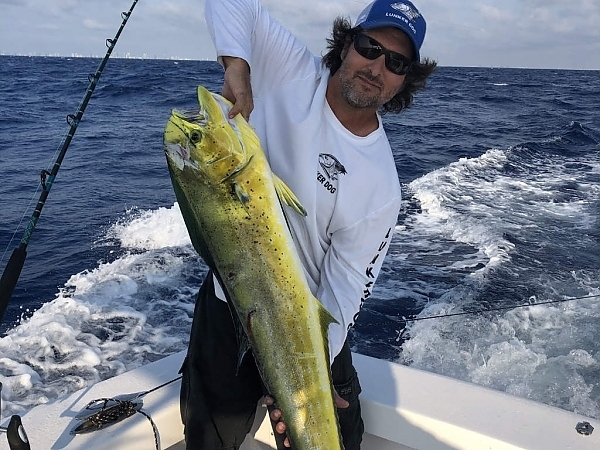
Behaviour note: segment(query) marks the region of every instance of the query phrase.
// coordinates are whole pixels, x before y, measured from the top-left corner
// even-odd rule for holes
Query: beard
[[[369,70],[360,70],[351,74],[343,63],[339,70],[340,90],[342,96],[350,106],[361,109],[364,108],[379,108],[389,101],[393,96],[388,97],[383,95],[383,83],[378,77],[374,77]],[[362,82],[359,77],[366,79],[375,85],[371,90],[365,90]]]

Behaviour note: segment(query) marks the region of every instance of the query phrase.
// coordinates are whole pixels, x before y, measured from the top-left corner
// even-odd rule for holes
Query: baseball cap
[[[366,7],[359,15],[354,26],[360,27],[365,30],[381,27],[389,26],[397,28],[404,32],[409,36],[413,43],[415,52],[415,56],[414,60],[420,61],[420,49],[425,37],[426,29],[426,23],[424,18],[414,5],[410,1],[406,0],[397,1],[391,0],[375,0]]]

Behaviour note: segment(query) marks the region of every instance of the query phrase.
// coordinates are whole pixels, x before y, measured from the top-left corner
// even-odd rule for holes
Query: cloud
[[[445,0],[414,0],[427,21],[428,29],[422,54],[436,59],[442,65],[578,68],[600,68],[600,0],[506,0],[502,3],[495,0],[462,0],[456,3]],[[103,39],[113,37],[121,21],[120,13],[129,9],[133,0],[0,0],[0,52],[28,54],[98,54],[104,50]],[[203,16],[204,0],[143,0],[138,3],[116,49],[117,53],[158,57],[178,56],[197,59],[214,58],[214,50],[208,36]],[[345,16],[353,21],[370,0],[260,0],[277,20],[287,27],[317,55],[323,51],[335,16]]]
[[[88,29],[97,30],[105,30],[108,28],[105,24],[101,23],[98,22],[92,19],[85,19],[83,22],[83,26]]]
[[[527,0],[498,2],[494,0],[465,0],[458,3],[441,0],[416,0],[428,23],[428,30],[423,53],[434,56],[443,65],[535,67],[574,67],[587,68],[598,67],[599,61],[590,61],[595,49],[597,55],[600,38],[600,3],[596,0]],[[575,58],[578,51],[584,51],[588,58]]]
[[[330,35],[334,19],[339,16],[345,17],[354,22],[359,13],[370,2],[366,1],[335,1],[317,0],[300,2],[292,0],[262,0],[262,4],[266,7],[271,15],[290,30],[316,54],[320,54],[325,48],[327,39]]]
[[[203,14],[204,8],[203,3],[197,2],[183,1],[176,2],[160,1],[148,2],[148,11],[149,15],[170,19],[191,19],[201,21],[199,23],[204,23]]]

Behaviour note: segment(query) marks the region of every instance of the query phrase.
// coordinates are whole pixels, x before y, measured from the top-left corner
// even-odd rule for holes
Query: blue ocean
[[[600,122],[600,71],[586,71],[440,67],[411,108],[401,115],[384,115],[405,197],[391,247],[379,279],[350,336],[356,352],[456,378],[600,419]],[[172,108],[194,108],[197,84],[219,92],[223,74],[217,62],[197,61],[111,59],[106,67],[68,151],[27,249],[28,257],[0,331],[0,381],[2,385],[2,418],[186,349],[195,297],[207,268],[192,248],[171,186],[162,147],[162,132]],[[75,114],[100,59],[0,56],[0,272],[19,242],[40,195],[40,172],[51,169],[69,127],[64,117]]]

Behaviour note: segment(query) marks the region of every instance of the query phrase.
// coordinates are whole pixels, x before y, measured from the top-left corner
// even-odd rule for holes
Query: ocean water
[[[384,117],[405,195],[390,251],[375,289],[351,334],[354,351],[453,377],[600,419],[600,112],[600,72],[584,71],[440,67],[408,112]],[[221,68],[215,62],[110,59],[70,147],[28,247],[28,257],[0,331],[0,380],[3,384],[2,418],[187,348],[194,298],[207,269],[191,247],[170,183],[162,148],[162,131],[172,108],[194,108],[196,84],[218,91],[222,81]],[[51,168],[68,127],[64,116],[75,113],[99,59],[0,56],[0,271],[20,239],[39,196],[39,171]]]

